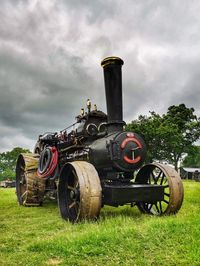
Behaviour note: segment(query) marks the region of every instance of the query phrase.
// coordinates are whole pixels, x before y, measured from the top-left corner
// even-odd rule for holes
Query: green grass
[[[124,207],[116,208],[107,207],[103,208],[98,222],[87,222],[73,225],[61,219],[56,204],[52,203],[46,203],[41,207],[24,207],[18,206],[14,189],[0,189],[0,265],[100,265],[168,265],[200,265],[200,183],[194,182],[184,182],[185,192],[185,199],[182,208],[176,216],[156,217],[140,214],[137,208]]]

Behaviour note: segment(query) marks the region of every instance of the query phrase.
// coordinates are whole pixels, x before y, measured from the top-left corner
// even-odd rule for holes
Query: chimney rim
[[[120,58],[115,56],[112,56],[104,58],[101,62],[101,65],[103,68],[107,66],[112,64],[119,65],[123,65],[124,63],[124,61]]]

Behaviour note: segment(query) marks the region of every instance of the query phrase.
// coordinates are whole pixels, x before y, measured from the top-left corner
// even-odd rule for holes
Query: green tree
[[[156,159],[161,158],[160,149],[157,149],[154,147],[161,146],[161,140],[159,132],[159,129],[162,123],[162,119],[160,115],[155,113],[156,112],[150,112],[150,116],[145,116],[141,115],[135,120],[131,122],[133,123],[127,124],[127,130],[133,131],[141,135],[145,141],[145,142],[147,146],[147,152],[146,163],[152,162],[152,161]]]
[[[190,152],[184,159],[182,165],[185,167],[193,167],[200,168],[200,146],[194,146],[193,149],[192,148]]]
[[[25,149],[18,147],[17,147],[13,149],[13,150],[1,153],[0,154],[0,180],[3,180],[8,178],[10,179],[14,179],[15,177],[15,172],[16,162],[18,157],[20,153],[24,153],[31,152],[27,149]]]
[[[127,129],[134,131],[142,135],[147,145],[147,149],[148,149],[146,162],[151,162],[154,160],[164,160],[174,165],[177,170],[179,161],[184,153],[189,153],[193,147],[194,142],[200,138],[200,119],[194,113],[194,108],[187,108],[185,104],[181,104],[177,106],[174,105],[169,107],[167,113],[162,115],[157,114],[154,112],[150,112],[150,116],[141,116],[127,125]]]

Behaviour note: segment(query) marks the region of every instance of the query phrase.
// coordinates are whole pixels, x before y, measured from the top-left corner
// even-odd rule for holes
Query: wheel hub
[[[73,189],[75,190],[71,190],[70,193],[70,199],[75,200],[78,198],[78,194],[79,194],[77,189]]]

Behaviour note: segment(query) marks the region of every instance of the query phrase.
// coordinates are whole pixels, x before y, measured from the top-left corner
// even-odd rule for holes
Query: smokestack
[[[105,91],[106,95],[107,112],[108,118],[108,132],[121,131],[123,130],[123,125],[126,123],[123,121],[122,100],[122,79],[121,68],[123,64],[123,60],[118,57],[106,57],[101,63],[102,68],[103,66],[104,72]]]

